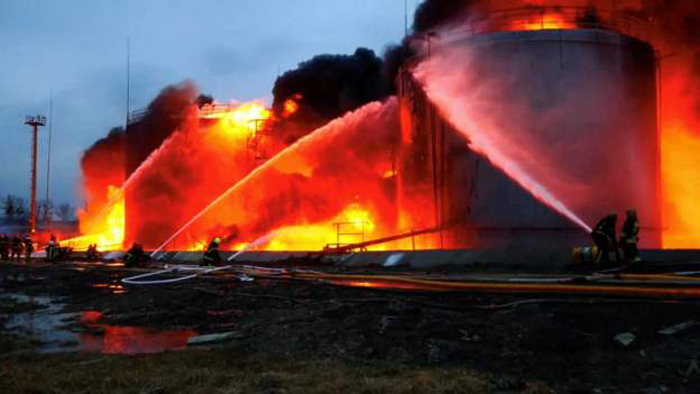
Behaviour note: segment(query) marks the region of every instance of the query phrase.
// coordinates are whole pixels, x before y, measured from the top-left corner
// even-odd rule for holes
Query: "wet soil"
[[[399,292],[370,288],[339,287],[318,283],[263,279],[245,283],[232,277],[200,278],[178,284],[158,286],[123,286],[119,279],[137,274],[138,270],[91,265],[33,263],[29,266],[1,263],[0,272],[0,352],[7,357],[26,357],[27,351],[42,351],[37,339],[11,328],[8,322],[15,315],[43,306],[7,298],[11,293],[32,297],[49,297],[61,306],[61,313],[70,314],[60,329],[102,338],[102,346],[89,347],[66,344],[66,349],[121,353],[119,345],[106,342],[131,342],[151,331],[179,336],[175,346],[164,345],[156,350],[183,348],[188,337],[213,333],[234,332],[227,340],[202,353],[223,351],[236,355],[264,355],[273,359],[325,360],[346,365],[392,365],[414,371],[426,369],[469,371],[486,379],[481,392],[532,392],[533,382],[543,382],[542,392],[581,393],[700,393],[700,330],[695,326],[667,336],[659,333],[662,328],[700,319],[700,303],[693,301],[632,300],[601,298],[529,298],[499,295],[444,293],[435,294]],[[620,333],[633,333],[634,341],[625,347],[613,339]],[[353,271],[394,272],[406,269],[357,269]],[[443,275],[458,274],[475,268],[440,271]],[[330,271],[348,271],[340,268],[326,268]]]

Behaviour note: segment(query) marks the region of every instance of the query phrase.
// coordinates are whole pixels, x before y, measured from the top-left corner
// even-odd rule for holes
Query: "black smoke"
[[[137,169],[144,160],[155,150],[179,127],[185,116],[187,109],[194,103],[198,103],[198,90],[192,82],[186,81],[179,84],[167,86],[159,94],[148,106],[142,117],[134,121],[128,126],[126,139],[128,148],[126,162],[127,176]],[[199,100],[205,103],[208,98],[204,97]]]
[[[421,34],[432,30],[449,23],[454,23],[484,9],[488,2],[481,0],[426,0],[417,7],[414,16],[412,27],[412,34]]]
[[[302,136],[328,122],[360,107],[367,103],[385,98],[388,94],[382,73],[382,60],[371,49],[359,48],[351,55],[332,55],[328,54],[318,55],[307,61],[300,63],[297,68],[286,72],[276,80],[273,89],[273,108],[276,114],[284,113],[284,103],[291,98],[299,105],[298,111],[287,118],[283,118],[276,126],[276,132],[284,136],[285,142],[290,143]]]
[[[84,190],[87,200],[92,204],[100,205],[108,200],[108,186],[119,186],[123,183],[125,175],[125,142],[126,138],[124,129],[121,127],[115,127],[110,130],[106,137],[100,139],[84,152],[80,161],[81,169],[84,182]]]
[[[197,96],[197,89],[192,83],[187,81],[182,83],[165,87],[159,94],[148,106],[142,114],[131,120],[127,130],[122,127],[115,127],[110,130],[106,137],[100,139],[84,151],[80,161],[87,201],[92,205],[99,206],[108,200],[108,186],[119,187],[132,172],[147,158],[149,154],[160,146],[164,140],[176,130],[183,118],[188,107],[194,103],[200,104],[211,102],[208,96]]]

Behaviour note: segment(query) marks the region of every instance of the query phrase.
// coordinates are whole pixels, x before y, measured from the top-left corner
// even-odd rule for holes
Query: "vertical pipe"
[[[30,233],[36,233],[36,216],[37,212],[36,195],[37,171],[37,152],[38,124],[32,124],[32,166],[31,179],[31,202],[30,225]]]
[[[665,248],[664,241],[664,232],[666,231],[665,196],[662,171],[663,139],[663,97],[664,91],[662,62],[663,58],[657,50],[655,53],[656,62],[657,102],[657,131],[656,136],[657,140],[656,177],[656,187],[657,199],[660,205],[659,210],[660,218],[658,239],[661,244],[661,248]]]
[[[435,221],[435,227],[440,228],[440,217],[439,212],[440,208],[438,192],[438,185],[439,185],[437,169],[437,133],[435,129],[435,111],[433,105],[429,105],[429,115],[430,128],[429,126],[431,141],[431,158],[433,189],[433,197]],[[440,241],[441,239],[441,233],[440,235]]]

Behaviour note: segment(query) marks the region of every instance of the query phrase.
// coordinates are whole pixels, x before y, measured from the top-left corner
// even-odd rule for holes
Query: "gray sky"
[[[1,0],[0,5],[0,134],[0,195],[14,194],[29,198],[30,140],[29,126],[23,125],[25,115],[40,113],[49,116],[49,95],[53,91],[53,133],[51,194],[54,201],[81,204],[79,159],[83,150],[114,126],[123,125],[125,116],[126,42],[128,35],[131,43],[131,110],[145,107],[164,86],[191,78],[203,93],[212,94],[218,101],[262,99],[269,103],[273,84],[278,72],[294,68],[299,62],[321,53],[352,53],[359,46],[370,47],[380,56],[386,44],[399,42],[404,30],[404,0],[129,0]],[[40,131],[39,196],[43,198],[46,185],[46,155],[47,127]],[[410,16],[419,0],[408,0]]]

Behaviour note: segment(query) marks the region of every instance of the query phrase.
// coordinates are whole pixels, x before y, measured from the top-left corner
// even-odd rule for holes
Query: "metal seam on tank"
[[[623,45],[619,45],[615,43],[600,42],[594,41],[572,40],[562,40],[562,41],[554,39],[529,39],[525,40],[502,40],[487,42],[480,42],[478,43],[466,42],[461,45],[470,46],[476,48],[487,46],[491,47],[492,46],[502,44],[511,44],[534,43],[550,43],[554,42],[556,43],[561,42],[565,44],[584,44],[596,46],[606,46],[618,48],[632,48],[632,46],[628,44]],[[653,50],[649,44],[643,43],[649,48],[645,48],[653,53]],[[639,49],[633,49],[631,50],[639,51]]]
[[[598,45],[606,45],[628,47],[632,47],[640,44],[653,51],[649,43],[640,39],[615,32],[574,29],[557,29],[559,37],[542,37],[551,35],[554,30],[529,32],[525,36],[521,31],[499,32],[482,35],[456,39],[448,41],[452,45],[470,45],[476,47],[483,45],[492,45],[498,43],[548,42],[556,41],[557,42],[561,41],[567,43],[586,43]],[[573,37],[570,33],[583,31],[596,34],[597,39],[593,39],[589,37]],[[562,33],[567,33],[570,37],[561,36]],[[602,33],[605,36],[598,36]],[[602,38],[610,38],[610,40]],[[579,36],[582,34],[575,34]]]

